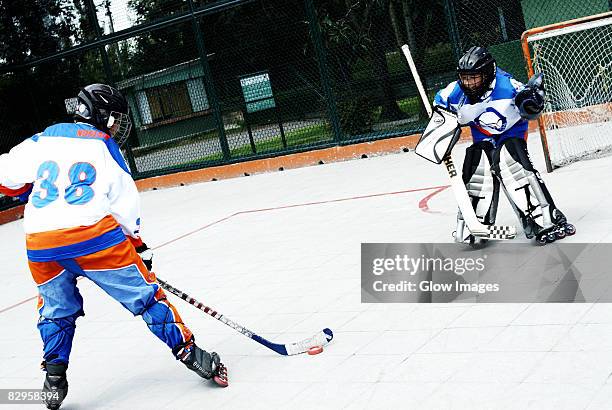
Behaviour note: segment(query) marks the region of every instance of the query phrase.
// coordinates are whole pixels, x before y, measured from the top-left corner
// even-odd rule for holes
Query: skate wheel
[[[563,228],[562,228],[555,231],[555,235],[557,239],[561,239],[565,238],[567,234]]]
[[[216,384],[221,387],[227,387],[229,384],[227,380],[228,379],[223,378],[220,376],[214,376],[214,378],[213,379]]]
[[[550,232],[546,234],[546,239],[548,243],[550,243],[554,242],[557,238],[555,232]]]
[[[547,236],[546,234],[544,234],[536,236],[536,243],[543,246],[544,245],[545,245],[548,243]]]
[[[227,370],[223,364],[220,364],[217,370],[217,374],[213,376],[213,380],[218,386],[222,387],[226,387],[229,385],[227,373]]]
[[[568,236],[574,235],[576,233],[576,229],[574,225],[570,224],[566,224],[564,227],[564,230]]]

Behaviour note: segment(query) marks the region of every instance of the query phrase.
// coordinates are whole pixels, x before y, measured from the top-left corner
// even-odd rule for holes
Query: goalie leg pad
[[[476,215],[481,222],[488,225],[494,224],[496,216],[499,194],[499,181],[493,177],[491,170],[491,166],[494,147],[489,141],[481,141],[470,146],[466,151],[466,155],[463,166],[462,176]]]
[[[494,148],[493,144],[487,141],[480,141],[467,148],[462,171],[462,178],[471,201],[476,215],[479,221],[487,225],[493,225],[496,217],[499,194],[499,181],[493,177],[491,170],[491,165]],[[469,240],[471,233],[465,224],[463,217],[459,210],[457,218],[457,226],[454,239],[458,242],[464,242]]]
[[[493,170],[500,178],[507,196],[513,208],[521,221],[527,237],[531,237],[543,229],[551,228],[553,224],[551,214],[555,207],[549,192],[539,174],[534,168],[528,153],[526,142],[523,138],[508,138],[495,150],[493,158]]]

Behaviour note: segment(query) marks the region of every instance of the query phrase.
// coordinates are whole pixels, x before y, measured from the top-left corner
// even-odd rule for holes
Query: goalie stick
[[[460,210],[466,224],[472,235],[477,237],[498,240],[508,240],[516,237],[516,227],[509,225],[486,225],[480,222],[476,216],[465,186],[456,169],[450,152],[442,159],[451,181],[451,185]],[[431,106],[411,55],[408,45],[403,45],[401,48],[407,61],[423,103],[431,119],[434,113]]]
[[[333,338],[333,333],[328,327],[309,338],[296,342],[284,344],[280,344],[272,342],[258,335],[252,331],[234,322],[220,313],[205,305],[178,289],[172,286],[158,277],[157,282],[162,288],[175,295],[197,308],[249,338],[265,346],[279,354],[284,355],[295,355],[307,352],[309,348],[328,344]]]

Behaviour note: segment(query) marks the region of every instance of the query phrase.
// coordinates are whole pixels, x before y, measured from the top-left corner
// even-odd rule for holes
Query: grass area
[[[326,124],[317,124],[317,125],[306,127],[300,129],[285,132],[285,136],[287,147],[293,147],[312,144],[317,142],[326,141],[332,138],[330,127]],[[281,150],[284,149],[280,135],[271,139],[254,143],[258,153]],[[231,157],[239,157],[249,155],[253,153],[250,145],[246,145],[230,150]]]
[[[325,142],[331,140],[332,136],[330,128],[328,124],[318,124],[312,126],[285,132],[285,137],[288,148],[314,144],[318,142]],[[256,150],[258,154],[277,151],[281,151],[284,149],[280,135],[268,140],[256,142]],[[175,165],[172,168],[197,164],[201,163],[218,162],[222,160],[223,156],[221,152],[217,152]],[[253,154],[250,143],[230,150],[230,156],[233,158],[245,157]]]
[[[217,130],[212,130],[174,139],[140,147],[133,148],[133,152],[135,156],[143,156],[155,152],[167,149],[180,147],[198,142],[206,141],[212,139],[217,138]]]
[[[423,117],[424,109],[423,104],[420,96],[412,96],[414,97],[409,97],[396,101],[401,111],[403,112],[410,118],[416,115],[420,115],[419,121],[425,121],[424,115]],[[374,123],[381,123],[381,115],[382,107],[378,106],[374,111]],[[437,91],[431,91],[427,93],[427,95],[430,102],[433,100]]]

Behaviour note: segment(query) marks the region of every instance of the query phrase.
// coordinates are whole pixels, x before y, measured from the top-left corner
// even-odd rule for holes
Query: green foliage
[[[43,2],[39,0],[21,0],[17,1],[0,1],[0,60],[8,64],[20,63],[28,59],[45,56],[73,45],[71,38],[79,34],[78,29],[74,24],[75,15],[73,9],[62,0],[47,0]]]
[[[350,97],[338,103],[338,112],[341,128],[344,133],[350,135],[359,135],[371,132],[374,120],[374,114],[376,107],[374,107],[369,98],[361,95]]]

